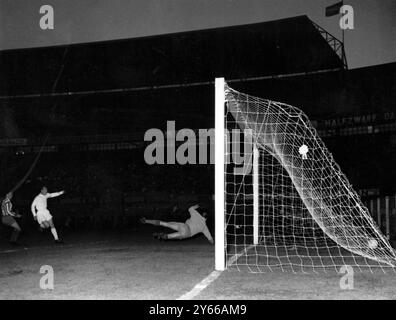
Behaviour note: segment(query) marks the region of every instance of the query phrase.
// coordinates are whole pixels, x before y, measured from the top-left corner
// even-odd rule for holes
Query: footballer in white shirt
[[[189,238],[199,233],[203,233],[212,245],[214,241],[208,228],[206,224],[206,220],[207,214],[206,209],[202,208],[197,204],[188,209],[190,214],[190,218],[183,223],[179,222],[166,222],[158,220],[150,220],[143,217],[140,221],[144,224],[151,224],[156,226],[160,226],[169,228],[175,231],[175,232],[169,234],[163,233],[157,233],[153,235],[158,239],[171,240],[179,240]]]
[[[31,210],[34,218],[39,224],[42,229],[50,228],[52,234],[56,243],[64,243],[59,238],[56,229],[54,225],[52,216],[47,208],[47,199],[57,197],[65,193],[63,191],[52,193],[48,193],[47,187],[43,187],[40,193],[34,199],[31,205]]]

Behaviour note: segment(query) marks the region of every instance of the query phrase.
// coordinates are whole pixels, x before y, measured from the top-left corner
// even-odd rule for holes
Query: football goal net
[[[216,152],[215,186],[216,196],[216,270],[223,270],[227,268],[246,269],[252,272],[264,272],[273,270],[308,271],[325,270],[348,265],[360,268],[393,268],[396,264],[396,255],[387,238],[383,235],[350,183],[337,164],[305,114],[299,109],[289,105],[252,96],[233,90],[220,77],[216,82],[216,110],[215,114]]]

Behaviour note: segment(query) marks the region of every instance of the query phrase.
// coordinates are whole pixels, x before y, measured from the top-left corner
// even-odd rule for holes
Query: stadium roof
[[[281,20],[237,26],[113,41],[17,50],[8,50],[0,52],[0,68],[1,72],[0,93],[2,97],[57,92],[73,92],[90,91],[190,83],[206,81],[213,81],[216,76],[223,76],[227,79],[241,79],[298,73],[308,73],[323,70],[343,68],[344,63],[337,50],[338,41],[315,24],[305,15]]]

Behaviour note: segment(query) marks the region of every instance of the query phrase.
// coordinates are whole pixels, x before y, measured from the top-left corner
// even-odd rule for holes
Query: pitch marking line
[[[28,248],[22,248],[20,249],[15,249],[0,251],[0,254],[12,253],[16,252],[20,252],[28,250]]]
[[[0,251],[0,254],[5,254],[10,253],[21,252],[30,250],[49,249],[53,248],[56,246],[52,245],[41,245],[43,246],[23,247],[22,247],[18,249],[12,249]],[[78,244],[77,243],[69,244],[65,244],[61,246],[59,246],[56,248],[71,248],[78,247],[82,248],[85,246],[95,245],[100,244],[105,244],[110,243],[115,241],[108,240],[104,240],[102,241],[96,241]]]
[[[193,289],[176,299],[178,300],[190,300],[197,296],[213,282],[221,275],[223,271],[219,271],[215,270],[216,271],[212,271],[209,275],[196,285],[195,285]],[[241,251],[241,252],[236,254],[230,258],[227,262],[227,266],[231,266],[243,255],[253,247],[256,245],[250,245],[250,246]]]

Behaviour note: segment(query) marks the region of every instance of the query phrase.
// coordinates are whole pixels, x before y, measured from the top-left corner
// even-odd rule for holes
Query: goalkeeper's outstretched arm
[[[211,244],[214,244],[214,241],[212,236],[207,226],[206,226],[204,230],[202,232]]]

